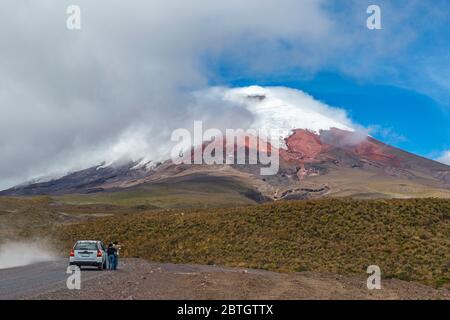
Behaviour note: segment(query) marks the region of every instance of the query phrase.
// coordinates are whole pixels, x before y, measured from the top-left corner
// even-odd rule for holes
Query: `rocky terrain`
[[[398,280],[382,280],[382,290],[368,290],[366,286],[366,275],[349,277],[333,274],[306,272],[284,274],[259,270],[211,266],[164,264],[150,262],[138,259],[125,259],[118,271],[105,271],[106,275],[82,282],[81,290],[69,290],[63,288],[40,294],[25,297],[29,299],[84,299],[88,300],[107,299],[122,299],[126,300],[141,299],[243,299],[257,300],[272,299],[381,299],[450,299],[450,294],[447,289],[437,289],[414,283]]]

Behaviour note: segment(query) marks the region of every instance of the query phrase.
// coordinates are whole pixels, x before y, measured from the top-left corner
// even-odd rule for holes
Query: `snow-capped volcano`
[[[260,164],[218,164],[214,165],[200,164],[175,164],[170,159],[149,169],[132,162],[118,167],[94,167],[79,171],[51,181],[20,186],[0,192],[0,195],[77,194],[85,194],[103,192],[131,191],[161,183],[176,188],[176,184],[181,179],[195,185],[201,181],[216,177],[222,177],[216,182],[221,184],[224,178],[234,180],[245,185],[256,193],[262,195],[260,199],[302,199],[326,195],[381,198],[390,197],[422,197],[427,196],[450,197],[450,167],[440,163],[416,156],[385,144],[367,136],[361,140],[357,132],[332,128],[328,130],[320,130],[319,134],[303,129],[295,129],[285,141],[286,149],[280,150],[280,170],[273,176],[260,176]]]
[[[321,103],[302,91],[287,88],[250,86],[242,88],[227,88],[215,87],[195,94],[195,102],[207,108],[200,109],[210,113],[214,105],[222,110],[229,109],[228,115],[233,119],[223,119],[236,126],[229,129],[258,129],[271,135],[271,141],[282,141],[280,153],[280,169],[277,174],[267,177],[260,176],[258,165],[238,164],[209,166],[205,164],[191,165],[174,163],[170,160],[158,162],[154,159],[170,159],[169,154],[164,158],[161,153],[153,154],[146,148],[132,139],[133,135],[129,135],[130,141],[122,139],[119,145],[134,149],[132,153],[140,157],[118,165],[95,165],[51,181],[24,185],[0,192],[5,195],[64,194],[116,191],[164,181],[176,181],[179,177],[192,176],[195,181],[199,176],[224,175],[229,178],[242,180],[256,190],[263,191],[265,197],[279,199],[286,197],[302,198],[333,193],[337,195],[360,195],[372,197],[401,197],[429,195],[450,196],[450,167],[397,149],[368,136],[366,132],[350,120],[345,111]],[[166,140],[158,140],[159,144],[150,151],[170,149],[170,137]],[[246,127],[240,127],[239,116],[251,114],[251,118]],[[203,114],[206,120],[210,114]]]

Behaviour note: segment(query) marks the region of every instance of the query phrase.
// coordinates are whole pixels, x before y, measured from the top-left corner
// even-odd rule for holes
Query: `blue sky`
[[[450,1],[344,1],[327,2],[329,16],[335,18],[338,37],[347,31],[350,39],[344,48],[337,48],[336,54],[314,66],[292,65],[283,69],[258,72],[246,68],[245,63],[236,64],[233,55],[225,54],[208,62],[208,67],[214,70],[211,83],[216,85],[241,86],[254,84],[276,86],[286,86],[300,89],[329,105],[345,109],[354,121],[367,127],[374,126],[373,135],[381,140],[414,153],[436,159],[443,155],[450,147]],[[367,15],[364,11],[368,4],[379,4],[382,15],[382,30],[368,30],[365,26]],[[293,41],[286,41],[281,38],[278,43],[288,51],[293,46],[297,52],[308,51]],[[279,61],[279,65],[286,66],[286,61]]]

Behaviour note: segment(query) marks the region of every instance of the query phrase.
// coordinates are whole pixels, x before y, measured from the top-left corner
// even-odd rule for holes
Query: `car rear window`
[[[97,250],[97,244],[92,242],[86,242],[84,243],[77,243],[75,246],[74,250]]]

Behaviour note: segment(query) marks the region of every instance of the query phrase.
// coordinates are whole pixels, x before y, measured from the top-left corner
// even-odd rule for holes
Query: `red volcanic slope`
[[[279,150],[281,158],[287,162],[304,168],[304,164],[310,164],[328,161],[338,164],[339,160],[336,155],[338,150],[341,158],[343,153],[348,157],[355,159],[362,159],[380,164],[384,166],[396,167],[400,166],[401,160],[390,152],[392,148],[366,135],[362,135],[358,133],[332,128],[331,130],[321,131],[319,135],[309,130],[301,129],[296,129],[285,141],[287,148]],[[253,137],[255,143],[250,143],[248,137],[244,139],[246,152],[250,149],[266,152],[275,148],[263,140]],[[211,152],[212,146],[218,147],[218,150],[222,149],[222,144],[217,141],[213,141],[204,144],[200,147],[193,148],[188,156],[192,161],[194,158],[194,151],[200,149],[202,154],[208,144]],[[236,141],[230,142],[224,139],[223,145],[228,150],[232,150],[237,151]],[[224,159],[227,156],[224,149]]]
[[[237,158],[237,153],[240,145],[238,144],[243,144],[242,147],[244,149],[245,155],[249,156],[250,150],[255,151],[252,153],[256,156],[258,152],[261,152],[271,154],[272,150],[277,150],[268,142],[252,135],[243,134],[238,136],[238,138],[233,141],[227,141],[226,137],[223,137],[223,140],[216,140],[205,142],[200,146],[192,148],[190,154],[185,157],[185,162],[189,163],[194,161],[194,155],[196,151],[200,153],[200,155],[204,154],[210,154],[214,150],[223,150],[223,159],[227,159],[227,152],[232,151]],[[252,160],[256,161],[257,158]]]
[[[280,154],[282,158],[288,161],[292,161],[313,162],[317,161],[320,154],[324,154],[330,147],[330,145],[326,144],[321,141],[320,136],[310,131],[301,129],[296,129],[292,135],[285,139],[287,150],[281,150]]]
[[[321,162],[328,160],[338,160],[333,157],[333,151],[338,149],[343,150],[350,156],[371,161],[390,166],[397,167],[401,165],[401,159],[390,153],[391,148],[367,136],[356,133],[333,128],[327,131],[321,131],[319,135],[310,131],[301,129],[295,130],[293,134],[285,139],[287,150],[281,150],[280,154],[286,161],[293,162],[299,162],[300,164]]]

